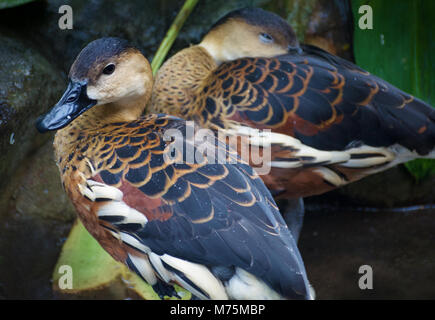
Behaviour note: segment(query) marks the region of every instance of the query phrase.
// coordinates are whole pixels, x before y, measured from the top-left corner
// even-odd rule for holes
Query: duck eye
[[[259,37],[261,41],[265,43],[269,43],[273,42],[273,37],[266,33],[260,33]]]
[[[115,65],[113,64],[109,64],[105,67],[104,68],[102,72],[105,73],[103,74],[109,75],[113,73],[115,69]]]

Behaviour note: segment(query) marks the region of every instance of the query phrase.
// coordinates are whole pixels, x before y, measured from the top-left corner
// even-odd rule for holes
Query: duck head
[[[102,38],[89,43],[78,55],[70,70],[68,87],[59,101],[49,112],[38,119],[36,126],[39,131],[43,132],[61,129],[87,111],[97,113],[113,121],[126,121],[133,120],[140,116],[150,96],[152,88],[152,73],[149,63],[139,50],[129,45],[127,41],[116,38]]]
[[[301,52],[297,38],[295,33],[288,23],[278,15],[259,8],[244,8],[229,13],[212,26],[199,45],[206,49],[218,64],[223,62],[245,57],[271,57],[292,52]]]

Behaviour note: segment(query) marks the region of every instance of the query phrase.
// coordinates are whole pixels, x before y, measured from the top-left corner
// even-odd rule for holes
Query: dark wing
[[[307,282],[304,267],[293,237],[285,225],[268,190],[250,167],[239,160],[236,154],[211,136],[206,142],[222,154],[229,164],[212,164],[199,148],[198,142],[186,137],[187,128],[184,121],[163,115],[118,125],[117,129],[98,133],[101,147],[98,155],[99,163],[94,163],[101,181],[122,191],[124,195],[122,200],[129,206],[147,217],[147,224],[134,223],[134,219],[110,213],[99,218],[112,224],[114,231],[121,234],[127,244],[151,256],[150,263],[163,280],[167,271],[175,272],[182,285],[189,280],[184,271],[163,258],[169,256],[202,265],[211,270],[222,267],[230,270],[239,267],[253,274],[285,297],[301,298],[308,296]],[[190,285],[209,298],[209,292],[190,279]],[[193,161],[186,161],[186,156],[198,154]],[[159,264],[151,258],[158,255],[161,259]]]
[[[201,110],[197,113],[204,123],[212,122],[224,128],[229,119],[258,128],[265,128],[297,138],[304,144],[320,150],[343,150],[360,145],[366,145],[374,147],[386,147],[398,144],[425,156],[435,148],[435,110],[423,102],[349,62],[312,46],[303,46],[304,54],[290,54],[272,58],[245,58],[222,64],[205,82],[201,90],[208,94],[199,102]]]

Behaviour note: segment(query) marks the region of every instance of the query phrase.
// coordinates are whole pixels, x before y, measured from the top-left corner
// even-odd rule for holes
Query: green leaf
[[[435,102],[435,63],[433,63],[435,48],[434,36],[435,32],[435,1],[429,0],[402,0],[398,1],[384,0],[352,0],[352,7],[354,18],[354,48],[356,63],[363,68],[391,83],[401,89],[421,99],[434,106]],[[435,160],[419,159],[406,164],[406,166],[412,175],[418,180],[422,179],[435,172]],[[358,23],[363,14],[358,13],[359,6],[367,4],[371,6],[373,13],[373,29],[360,29]]]
[[[120,273],[120,268],[116,261],[112,259],[110,255],[104,251],[98,243],[86,230],[79,221],[72,228],[69,236],[62,249],[61,255],[55,268],[53,275],[54,286],[57,286],[59,278],[62,276],[58,271],[62,265],[70,266],[73,271],[73,291],[87,290],[108,284]]]
[[[160,300],[159,296],[153,291],[152,287],[142,280],[139,276],[132,272],[123,264],[114,260],[87,231],[78,219],[72,228],[68,237],[62,249],[61,254],[53,273],[53,290],[59,295],[63,297],[88,298],[105,298],[125,299],[131,297],[148,300]],[[71,266],[73,283],[71,289],[64,289],[60,288],[59,281],[65,274],[64,272],[60,273],[61,266]],[[191,293],[178,286],[175,286],[176,291],[183,300],[191,299]],[[178,299],[173,297],[164,297],[173,300]]]
[[[129,271],[126,266],[114,260],[85,229],[81,222],[77,221],[72,228],[67,240],[64,245],[59,259],[53,273],[53,290],[59,294],[80,297],[93,297],[91,296],[104,297],[127,298],[126,294],[127,288],[134,292],[135,296],[149,300],[159,298],[152,288],[137,276]],[[60,288],[59,281],[64,274],[59,272],[62,266],[71,266],[72,274],[72,288],[64,289]]]
[[[186,0],[176,17],[165,37],[161,43],[158,50],[155,55],[151,64],[153,75],[155,75],[163,62],[165,58],[183,25],[186,20],[197,4],[198,0]]]
[[[0,9],[2,9],[22,5],[36,0],[0,0]]]
[[[414,177],[417,182],[418,182],[430,176],[435,174],[435,161],[432,159],[416,159],[405,164],[406,167],[409,171]]]

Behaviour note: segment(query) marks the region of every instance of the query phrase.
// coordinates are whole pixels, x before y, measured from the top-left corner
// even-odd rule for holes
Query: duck
[[[204,142],[187,133],[189,122],[169,114],[143,114],[153,88],[153,78],[149,62],[142,53],[123,39],[108,37],[92,41],[79,53],[70,69],[67,88],[57,104],[47,113],[38,118],[36,127],[40,133],[56,131],[53,143],[55,156],[63,187],[85,228],[114,259],[126,265],[152,287],[161,298],[175,296],[174,283],[186,289],[197,299],[313,299],[304,264],[294,238],[285,223],[272,196],[253,168],[241,159],[236,151],[220,140],[208,139]],[[204,144],[220,153],[225,161],[214,163],[204,153]],[[193,161],[186,157],[195,154]]]
[[[290,204],[290,211],[283,214],[296,235],[300,232],[304,211],[302,198],[327,192],[416,158],[435,158],[435,111],[431,106],[350,62],[314,46],[299,43],[295,33],[289,24],[277,14],[258,8],[243,8],[229,12],[214,24],[199,43],[179,51],[165,62],[157,73],[149,108],[150,112],[165,112],[197,122],[200,126],[218,131],[225,131],[227,135],[239,137],[232,145],[258,172],[277,201],[284,200]],[[266,156],[261,163],[249,153],[241,154],[243,149],[259,148]]]

